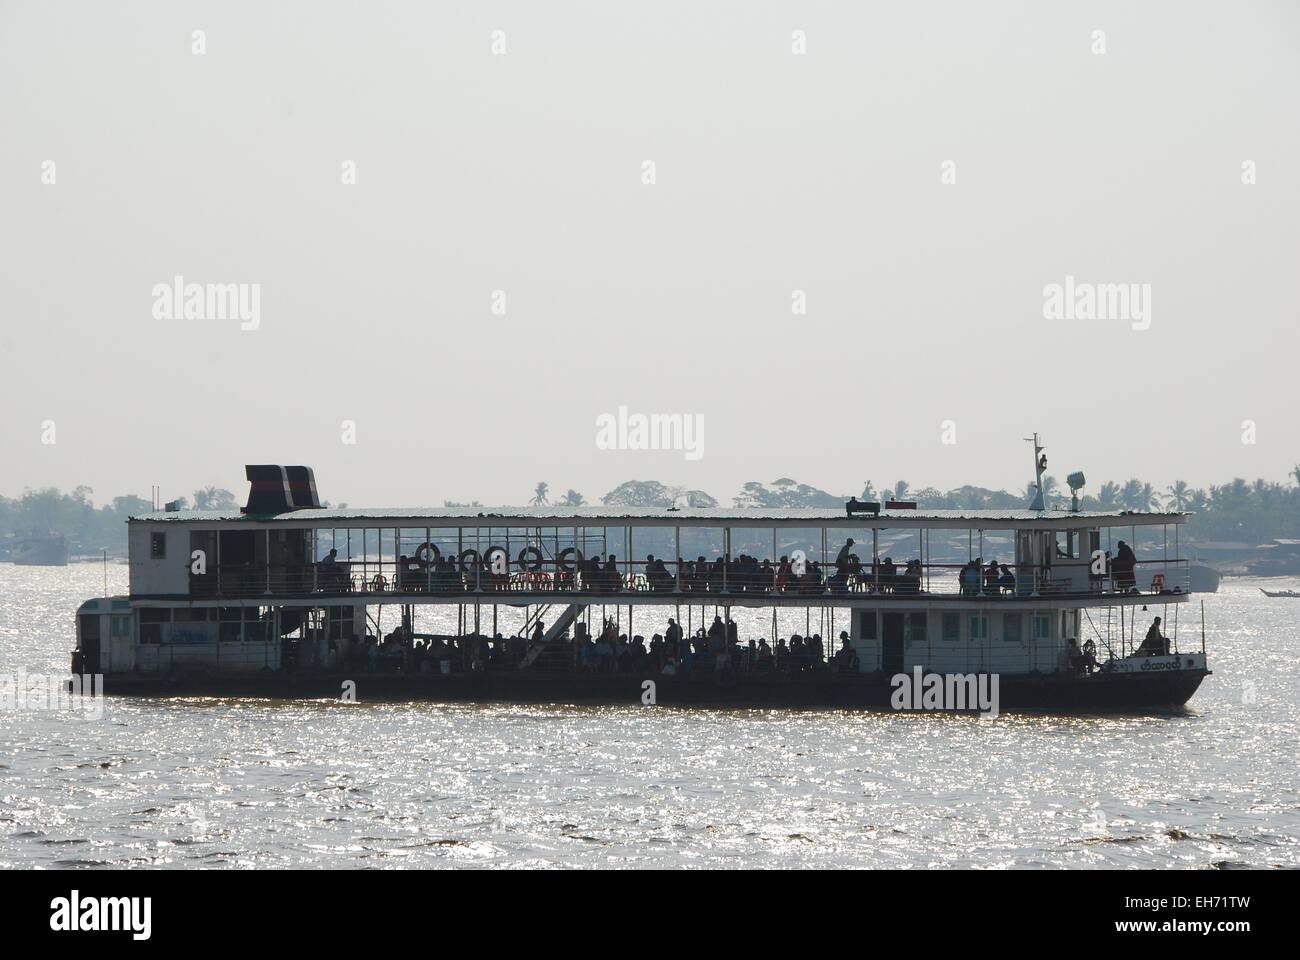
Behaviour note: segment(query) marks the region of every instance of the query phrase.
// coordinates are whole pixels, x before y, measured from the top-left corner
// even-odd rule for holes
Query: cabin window
[[[877,623],[876,611],[867,611],[859,613],[859,633],[861,638],[865,640],[878,640]]]
[[[913,612],[908,614],[908,640],[917,643],[926,643],[928,638],[928,629],[927,614],[923,612]]]
[[[971,640],[982,640],[987,638],[987,619],[985,615],[981,614],[974,614],[969,617],[969,636]]]
[[[238,607],[228,607],[219,609],[220,619],[218,633],[220,642],[240,642],[242,638],[241,631],[242,609]]]
[[[81,641],[99,641],[100,637],[100,622],[98,614],[87,614],[79,616],[80,624]]]
[[[1022,613],[1007,613],[1003,615],[1003,632],[1004,640],[1008,642],[1021,642],[1023,635]]]
[[[161,628],[163,623],[170,622],[171,618],[171,609],[160,609],[144,608],[139,611],[140,630],[139,639],[140,644],[159,644],[161,640]]]
[[[1046,640],[1050,639],[1051,633],[1051,615],[1046,613],[1034,614],[1033,621],[1033,640]]]
[[[204,608],[178,608],[173,611],[173,620],[176,622],[205,622],[211,620],[216,619],[215,611]]]
[[[114,639],[129,639],[131,636],[131,615],[113,615],[110,619],[110,636]]]
[[[268,635],[269,620],[271,615],[269,609],[264,610],[257,608],[246,608],[244,612],[244,642],[265,642]]]
[[[152,532],[150,535],[150,558],[154,560],[165,559],[166,553],[166,532]]]
[[[942,622],[942,640],[949,642],[955,642],[960,640],[960,614],[949,612],[944,612]]]

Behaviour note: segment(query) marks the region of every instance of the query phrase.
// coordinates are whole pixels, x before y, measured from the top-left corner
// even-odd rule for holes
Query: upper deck
[[[598,603],[840,604],[861,606],[917,597],[999,602],[1139,603],[1156,594],[1175,601],[1188,593],[1187,562],[1178,556],[1178,531],[1187,514],[1016,509],[932,510],[887,506],[874,513],[850,513],[844,508],[661,508],[560,506],[390,509],[301,508],[276,512],[172,511],[143,514],[129,519],[132,597],[211,603],[362,601],[528,603],[565,598]]]

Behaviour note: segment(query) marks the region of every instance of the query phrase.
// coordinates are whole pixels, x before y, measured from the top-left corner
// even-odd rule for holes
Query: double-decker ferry
[[[247,466],[251,493],[240,511],[155,511],[129,518],[130,595],[89,600],[78,609],[74,675],[101,674],[106,693],[331,698],[889,708],[955,707],[942,696],[993,678],[1001,710],[1144,710],[1182,707],[1208,674],[1203,623],[1178,614],[1190,598],[1188,561],[1179,557],[1180,513],[1079,510],[1043,508],[1042,496],[1025,509],[922,510],[913,502],[847,502],[842,509],[516,507],[369,510],[320,508],[313,472],[307,467]],[[515,611],[508,637],[496,628],[504,607]],[[778,637],[779,615],[803,628]],[[383,606],[397,625],[386,635],[380,627]],[[631,627],[634,615],[654,627],[639,635]]]

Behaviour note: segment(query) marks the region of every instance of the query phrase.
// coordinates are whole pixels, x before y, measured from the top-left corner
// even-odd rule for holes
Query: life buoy
[[[527,546],[518,554],[517,561],[521,569],[530,572],[536,572],[541,569],[544,559],[542,552],[537,547],[531,546]]]
[[[433,563],[437,563],[441,558],[441,554],[438,548],[430,542],[426,541],[418,546],[414,554],[414,559],[423,569]],[[425,559],[425,553],[431,553],[431,558]]]
[[[578,549],[574,547],[568,547],[561,551],[557,556],[556,562],[558,569],[565,573],[572,573],[574,569],[574,563],[568,558],[576,557],[577,563],[581,563],[584,559],[582,552]]]

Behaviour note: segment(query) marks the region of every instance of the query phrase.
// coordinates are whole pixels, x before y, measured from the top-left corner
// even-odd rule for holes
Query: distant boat
[[[1268,591],[1261,588],[1261,592],[1266,596],[1272,598],[1300,598],[1300,592],[1292,590],[1276,591]]]
[[[1202,564],[1192,564],[1189,568],[1190,591],[1200,593],[1214,593],[1218,591],[1221,574],[1213,568]]]
[[[16,538],[12,541],[11,558],[16,565],[40,565],[63,566],[68,564],[69,550],[67,537],[60,535],[34,536]]]

